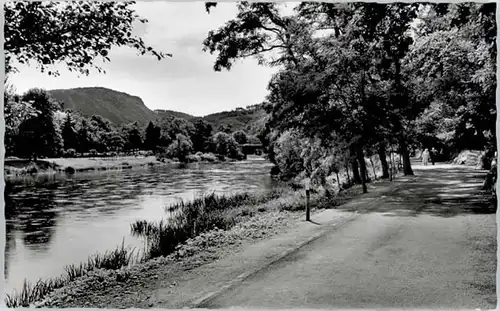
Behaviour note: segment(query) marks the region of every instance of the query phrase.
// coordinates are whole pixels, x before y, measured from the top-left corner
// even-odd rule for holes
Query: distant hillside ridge
[[[150,121],[158,118],[158,114],[149,109],[144,103],[140,97],[102,87],[83,87],[85,88],[62,89],[52,90],[48,91],[53,98],[63,103],[63,110],[70,109],[74,111],[79,112],[85,117],[89,117],[93,115],[100,115],[105,118],[118,125],[137,122],[142,125],[146,124]]]
[[[99,115],[108,119],[116,125],[122,125],[137,122],[142,126],[146,126],[150,121],[154,121],[167,116],[178,118],[182,118],[192,122],[198,119],[203,119],[212,124],[215,133],[222,126],[230,126],[232,131],[243,130],[250,134],[254,134],[260,131],[264,125],[267,115],[263,108],[260,104],[248,106],[245,108],[236,108],[235,110],[219,112],[200,117],[185,113],[171,110],[159,109],[151,110],[144,103],[140,97],[102,87],[81,87],[83,88],[61,89],[57,89],[48,91],[52,97],[58,101],[63,103],[63,110],[70,109],[81,114],[86,117],[90,117],[93,115]]]
[[[201,117],[197,117],[186,113],[170,110],[159,109],[155,109],[154,112],[161,117],[164,116],[172,116],[176,118],[181,118],[185,119],[189,121]]]
[[[204,116],[203,119],[212,124],[215,131],[216,131],[222,126],[230,126],[232,131],[242,130],[250,134],[255,134],[262,129],[268,116],[262,104],[258,104],[249,106],[245,108],[236,108],[236,110],[219,112]]]

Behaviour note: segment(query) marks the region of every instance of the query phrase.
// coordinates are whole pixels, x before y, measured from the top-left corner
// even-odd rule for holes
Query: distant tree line
[[[63,110],[63,105],[55,100],[45,90],[34,88],[21,95],[17,95],[12,87],[6,87],[5,96],[5,110],[6,132],[5,137],[6,155],[30,159],[60,157],[74,157],[78,155],[95,155],[107,153],[115,154],[140,150],[146,150],[165,158],[175,158],[182,162],[186,162],[189,155],[196,153],[213,153],[217,155],[240,160],[245,158],[241,146],[250,143],[260,143],[259,139],[240,130],[233,132],[224,127],[215,132],[210,123],[199,117],[190,121],[185,119],[169,116],[164,116],[143,127],[136,122],[119,126],[115,125],[107,119],[99,115],[84,117],[80,113],[69,110]]]

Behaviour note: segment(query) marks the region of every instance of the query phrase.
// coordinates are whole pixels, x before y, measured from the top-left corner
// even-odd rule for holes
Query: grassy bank
[[[123,169],[127,169],[149,165],[159,164],[154,157],[119,157],[115,158],[55,158],[33,161],[21,159],[6,159],[4,163],[6,175],[24,175],[43,174],[59,172],[65,172],[69,173],[104,170]]]
[[[239,194],[228,196],[212,194],[203,196],[189,202],[182,201],[176,204],[169,206],[166,211],[170,213],[169,221],[163,220],[156,222],[151,222],[139,220],[130,225],[132,234],[145,238],[147,247],[146,252],[148,258],[152,258],[160,256],[166,256],[172,253],[178,245],[200,234],[216,228],[226,230],[230,229],[237,221],[239,208],[243,206],[255,206],[267,202],[280,196],[280,191],[272,191],[267,193],[259,195],[251,195],[247,193]]]
[[[273,191],[253,195],[246,193],[230,195],[224,195],[208,194],[187,202],[181,201],[165,208],[166,212],[170,214],[168,221],[162,220],[155,222],[137,221],[130,225],[133,234],[145,238],[147,247],[144,252],[126,248],[123,243],[115,249],[102,254],[91,255],[86,262],[65,267],[64,275],[46,280],[40,280],[33,284],[26,282],[21,290],[7,295],[5,302],[8,307],[27,307],[42,300],[56,290],[64,287],[83,276],[92,276],[95,272],[96,281],[100,281],[102,277],[99,271],[117,271],[112,274],[118,283],[118,278],[126,278],[126,267],[141,265],[156,257],[164,258],[168,255],[178,252],[180,257],[186,256],[185,252],[192,248],[184,246],[194,239],[212,232],[224,232],[239,224],[245,223],[257,215],[261,216],[284,211],[298,211],[302,212],[305,206],[305,199],[303,191],[296,191],[284,185]],[[330,208],[341,204],[359,192],[357,188],[352,188],[328,199],[320,192],[311,195],[311,206],[318,208]]]
[[[58,172],[64,172],[72,174],[78,172],[98,171],[113,170],[130,169],[138,167],[150,166],[164,164],[180,164],[177,160],[154,156],[137,157],[133,156],[121,156],[119,157],[100,157],[74,158],[55,158],[41,159],[36,161],[32,161],[25,159],[5,159],[4,166],[4,171],[6,176],[17,176],[41,174],[50,174]],[[186,159],[188,163],[198,162],[209,163],[219,162],[228,160],[226,158],[209,153],[197,153],[189,155]]]
[[[25,280],[23,286],[19,292],[15,291],[11,294],[7,294],[5,300],[6,306],[10,308],[24,307],[28,307],[34,302],[42,300],[48,294],[59,288],[61,288],[80,277],[87,275],[92,271],[101,269],[112,270],[116,270],[140,262],[142,257],[135,249],[126,248],[123,242],[120,246],[117,246],[114,250],[108,251],[103,254],[95,254],[89,257],[86,262],[65,266],[65,273],[61,276],[44,280],[39,280],[34,283],[29,282]]]

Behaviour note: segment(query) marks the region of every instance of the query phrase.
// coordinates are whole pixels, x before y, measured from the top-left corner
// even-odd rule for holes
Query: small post
[[[310,180],[309,178],[305,181],[306,199],[306,221],[310,221],[310,203],[309,205],[310,197]]]

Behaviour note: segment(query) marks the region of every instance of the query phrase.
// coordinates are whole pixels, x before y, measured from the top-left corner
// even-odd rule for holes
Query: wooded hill
[[[80,88],[66,89],[50,90],[49,94],[58,101],[63,103],[63,110],[70,109],[81,114],[86,117],[90,117],[93,115],[99,115],[109,120],[117,125],[132,123],[137,121],[139,124],[144,125],[157,117],[157,114],[149,109],[144,103],[141,98],[124,93],[101,87],[90,87],[88,88]]]
[[[61,89],[49,91],[50,95],[58,101],[63,103],[63,110],[70,109],[81,114],[86,117],[90,117],[93,115],[99,115],[109,120],[116,125],[122,125],[132,123],[137,121],[140,125],[147,125],[148,122],[167,116],[172,116],[178,118],[182,118],[191,121],[195,119],[201,118],[211,123],[215,131],[221,127],[228,127],[233,131],[242,130],[253,134],[264,125],[263,118],[267,115],[260,105],[248,106],[246,109],[242,108],[238,108],[232,111],[225,111],[207,115],[203,117],[197,117],[186,113],[170,110],[166,110],[158,109],[153,111],[146,106],[140,97],[102,87],[89,87],[85,88]]]

